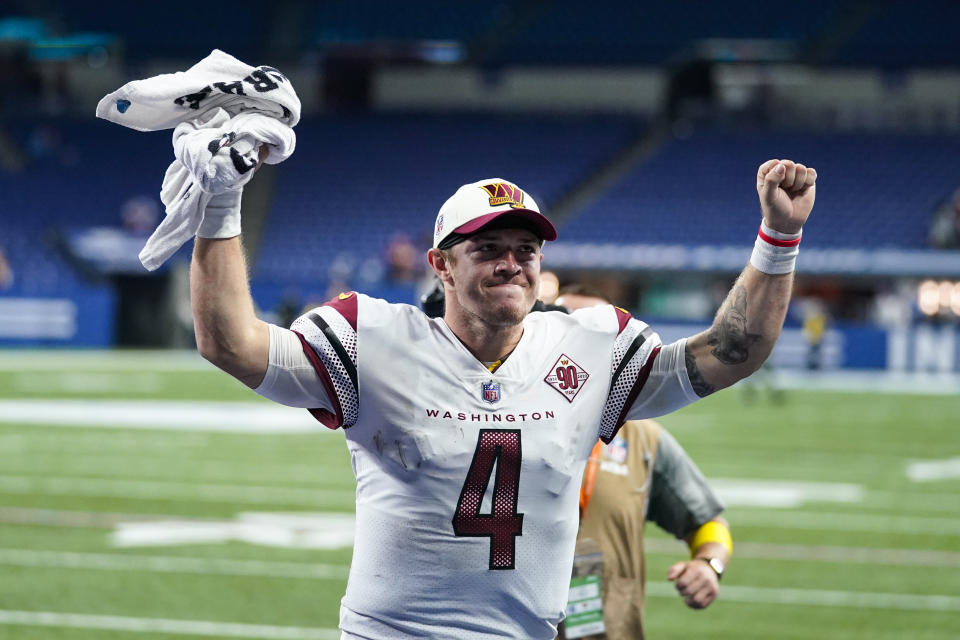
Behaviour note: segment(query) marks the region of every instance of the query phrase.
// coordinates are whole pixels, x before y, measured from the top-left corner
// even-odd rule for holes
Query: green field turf
[[[175,518],[237,522],[243,513],[351,513],[353,477],[340,433],[234,433],[205,429],[144,428],[133,413],[129,425],[95,426],[86,414],[125,399],[159,416],[170,401],[228,401],[252,409],[272,406],[197,358],[185,354],[0,352],[0,638],[86,640],[210,638],[334,638],[351,549],[311,549],[236,540],[121,547],[112,544],[119,524]],[[960,396],[789,391],[781,405],[761,396],[746,404],[741,389],[723,392],[662,420],[718,487],[814,488],[789,506],[733,504],[727,511],[737,546],[717,602],[704,612],[686,609],[664,578],[668,566],[685,556],[685,548],[650,525],[648,624],[651,638],[951,639],[960,637],[960,477],[914,482],[906,474],[910,462],[960,458]],[[3,418],[3,408],[27,401],[41,414],[65,401],[84,426],[71,426],[69,417],[47,423]]]

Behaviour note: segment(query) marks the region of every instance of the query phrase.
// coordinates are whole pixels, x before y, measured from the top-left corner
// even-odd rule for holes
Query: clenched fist
[[[710,566],[700,558],[676,563],[669,568],[667,578],[675,583],[675,588],[688,607],[695,609],[702,609],[707,607],[715,600],[719,593],[719,585],[718,576]]]
[[[799,232],[813,209],[815,197],[817,173],[815,169],[786,159],[772,159],[765,162],[759,167],[757,175],[757,187],[764,220],[769,227],[782,233],[794,234]]]

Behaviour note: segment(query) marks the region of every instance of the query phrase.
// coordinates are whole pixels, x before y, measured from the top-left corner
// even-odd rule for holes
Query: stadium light
[[[951,299],[954,283],[947,281],[940,282],[938,287],[939,295],[939,306],[941,312],[947,312],[951,307]]]
[[[939,310],[940,295],[938,286],[936,282],[932,280],[922,281],[918,288],[918,306],[921,312],[928,316],[932,316],[937,314]]]
[[[925,280],[918,286],[917,303],[920,310],[925,316],[933,316],[939,314],[951,313],[955,316],[960,317],[960,282]]]

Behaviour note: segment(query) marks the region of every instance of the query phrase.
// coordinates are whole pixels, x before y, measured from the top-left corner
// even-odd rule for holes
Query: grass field
[[[313,430],[306,412],[275,408],[196,358],[185,354],[0,352],[0,638],[86,640],[182,638],[337,638],[337,612],[350,559],[350,547],[318,548],[316,531],[343,530],[353,507],[353,479],[341,434]],[[789,390],[782,405],[761,397],[747,405],[736,388],[662,419],[728,500],[736,548],[718,601],[706,611],[688,611],[663,578],[669,565],[684,555],[684,547],[650,526],[648,622],[652,638],[949,639],[960,635],[960,396]],[[263,433],[263,422],[282,425],[282,433]],[[198,402],[230,402],[209,407]]]

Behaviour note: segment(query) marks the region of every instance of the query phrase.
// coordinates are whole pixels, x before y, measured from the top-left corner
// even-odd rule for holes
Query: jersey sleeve
[[[625,420],[652,418],[671,413],[700,399],[693,389],[686,369],[684,356],[687,339],[684,338],[670,344],[661,346],[643,387],[637,394],[632,404],[624,416]]]
[[[699,399],[689,381],[684,362],[685,339],[663,346],[659,336],[648,325],[634,318],[624,310],[614,307],[618,323],[618,334],[614,343],[611,366],[611,384],[601,423],[599,437],[608,444],[625,421],[657,417],[681,408]]]
[[[653,470],[647,519],[655,522],[664,530],[681,539],[686,538],[700,526],[714,518],[723,511],[723,504],[713,492],[700,470],[676,440],[665,430],[661,430]]]
[[[254,391],[264,397],[287,406],[312,409],[333,414],[333,407],[326,389],[318,382],[318,378],[313,366],[303,349],[299,336],[290,330],[271,324],[269,328],[270,334],[270,344],[267,370],[262,382]]]
[[[601,421],[599,436],[606,444],[610,443],[625,420],[628,411],[646,385],[661,347],[659,336],[648,326],[620,308],[613,307],[618,324],[618,332],[613,345],[611,364],[611,382]]]
[[[315,418],[329,428],[349,427],[356,423],[359,407],[359,396],[357,366],[357,322],[359,306],[358,294],[352,292],[341,294],[336,298],[306,313],[294,322],[291,329],[299,338],[304,353],[311,364],[329,400],[329,408],[320,407],[309,409]]]

